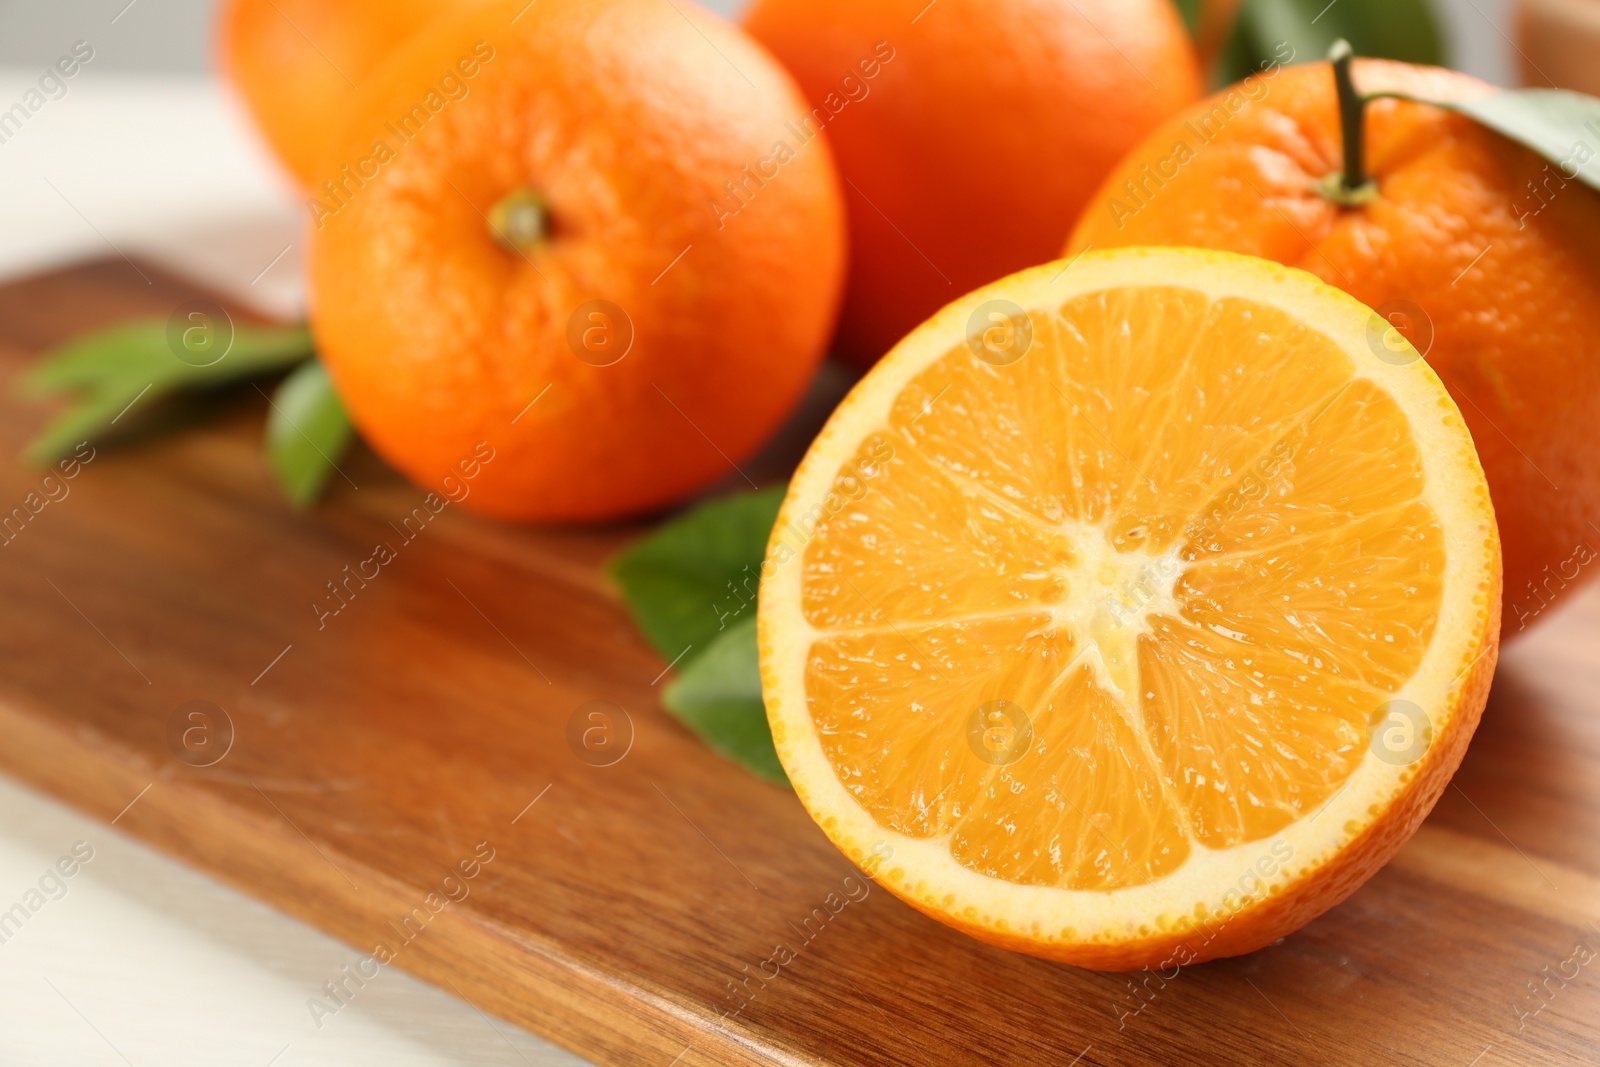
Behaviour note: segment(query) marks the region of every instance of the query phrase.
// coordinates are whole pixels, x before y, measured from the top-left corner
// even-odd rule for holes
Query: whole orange
[[[316,186],[326,177],[317,171],[348,110],[375,66],[408,37],[450,5],[464,0],[269,0],[226,0],[219,15],[217,42],[222,69],[243,98],[262,133],[287,169],[306,187]]]
[[[1592,444],[1600,418],[1600,196],[1533,153],[1460,114],[1420,103],[1380,98],[1367,104],[1363,145],[1373,187],[1370,202],[1345,207],[1317,191],[1316,185],[1344,165],[1334,74],[1327,63],[1269,69],[1175,117],[1141,143],[1104,182],[1066,245],[1069,252],[1120,245],[1192,245],[1257,255],[1310,271],[1376,309],[1370,341],[1396,354],[1390,325],[1427,357],[1461,408],[1485,467],[1504,543],[1506,635],[1523,629],[1593,571],[1600,532],[1600,451]],[[1364,94],[1386,90],[1444,102],[1488,94],[1492,88],[1461,74],[1376,60],[1356,63],[1354,80]]]
[[[754,0],[743,24],[795,74],[812,106],[805,127],[824,130],[838,157],[850,224],[851,267],[838,344],[841,354],[868,365],[933,311],[979,285],[1053,257],[1102,176],[1157,122],[1200,95],[1200,82],[1193,47],[1169,0]]]
[[[316,202],[309,258],[313,326],[318,349],[357,428],[378,452],[422,486],[473,470],[464,507],[526,520],[603,520],[668,504],[720,478],[741,479],[736,464],[766,440],[800,398],[822,356],[836,317],[845,261],[843,210],[833,161],[823,140],[799,141],[786,126],[804,107],[791,78],[739,29],[689,4],[642,0],[514,0],[460,11],[407,43],[372,75],[330,165],[336,188]],[[714,210],[729,186],[745,190],[738,211]]]

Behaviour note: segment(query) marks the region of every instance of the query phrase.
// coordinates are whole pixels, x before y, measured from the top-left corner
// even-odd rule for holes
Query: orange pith
[[[1480,714],[1497,647],[1499,554],[1487,489],[1459,413],[1426,364],[1385,362],[1366,343],[1370,311],[1307,275],[1246,257],[1179,249],[1129,249],[1028,270],[955,302],[903,341],[842,403],[793,478],[763,573],[759,624],[763,690],[778,752],[801,800],[838,847],[892,891],[937,919],[1004,946],[1093,967],[1165,966],[1251,950],[1291,931],[1348,895],[1401,845],[1438,797]]]
[[[1213,302],[1191,289],[1125,289],[1080,296],[1035,323],[1031,350],[1009,373],[973,359],[964,345],[936,362],[899,393],[888,429],[904,444],[866,498],[845,519],[822,521],[805,553],[805,616],[820,631],[806,672],[810,709],[839,778],[883,823],[912,836],[949,836],[953,855],[968,868],[1019,883],[1105,889],[1143,883],[1177,869],[1196,840],[1214,849],[1262,839],[1324,802],[1365,754],[1369,719],[1418,663],[1435,621],[1444,551],[1435,515],[1419,498],[1422,474],[1402,411],[1331,344],[1272,309],[1240,299]],[[969,752],[965,722],[985,703],[1001,699],[1023,709],[1033,740],[1014,762],[984,763]],[[1242,478],[1270,466],[1274,475],[1253,495],[1241,488]],[[1297,366],[1295,381],[1269,387],[1266,368]],[[999,427],[975,428],[972,408],[1006,414]],[[891,737],[851,728],[896,715]],[[1168,357],[1192,343],[1186,366],[1176,374]],[[869,549],[898,530],[892,557]]]

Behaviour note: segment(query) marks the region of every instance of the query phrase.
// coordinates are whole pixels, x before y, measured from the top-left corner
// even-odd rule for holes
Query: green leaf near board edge
[[[304,325],[284,327],[232,325],[231,344],[215,363],[199,367],[178,357],[171,348],[168,319],[152,318],[136,320],[84,335],[46,354],[18,379],[21,391],[36,398],[71,393],[74,402],[25,447],[23,459],[38,466],[50,462],[82,442],[101,439],[127,417],[129,424],[157,400],[179,391],[207,389],[278,371],[305,361],[313,354],[312,338]]]
[[[776,755],[762,698],[755,617],[752,613],[727,628],[665,689],[662,702],[665,708],[716,751],[775,784],[790,784]]]
[[[1339,0],[1331,4],[1324,0],[1243,0],[1215,71],[1218,85],[1227,85],[1276,64],[1323,60],[1334,41],[1345,37],[1360,56],[1379,57],[1420,64],[1441,65],[1444,60],[1443,36],[1428,0]]]
[[[300,366],[280,384],[273,397],[266,425],[265,446],[270,470],[293,506],[300,510],[310,506],[317,498],[353,437],[353,428],[322,364],[314,359]]]
[[[786,489],[785,485],[710,500],[665,523],[615,556],[607,566],[644,636],[662,658],[683,670],[734,622],[753,615],[761,564]]]

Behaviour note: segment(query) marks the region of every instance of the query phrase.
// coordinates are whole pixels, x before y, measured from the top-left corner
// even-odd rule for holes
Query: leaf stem
[[[1348,41],[1341,38],[1333,45],[1330,54],[1335,76],[1340,113],[1344,156],[1343,183],[1346,193],[1357,189],[1366,183],[1363,154],[1364,110],[1365,103],[1355,89],[1351,69],[1354,53]]]
[[[1364,154],[1364,115],[1366,100],[1355,87],[1351,69],[1355,51],[1346,39],[1341,38],[1330,48],[1329,57],[1335,78],[1341,126],[1343,158],[1342,170],[1329,174],[1318,185],[1318,192],[1345,207],[1355,207],[1369,202],[1376,197],[1376,183],[1365,173]]]

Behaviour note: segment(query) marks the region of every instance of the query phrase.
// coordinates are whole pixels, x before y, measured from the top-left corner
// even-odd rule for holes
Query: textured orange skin
[[[325,177],[318,169],[341,127],[342,121],[374,67],[412,34],[451,4],[452,0],[227,0],[219,16],[217,40],[222,69],[244,99],[268,143],[303,187],[317,186]]]
[[[868,95],[843,107],[824,127],[839,160],[849,210],[851,271],[836,349],[863,367],[874,363],[894,342],[950,300],[994,279],[1055,257],[1066,234],[1103,175],[1158,121],[1197,98],[1201,85],[1192,45],[1170,0],[940,0],[929,7],[926,0],[754,0],[743,24],[791,69],[813,106],[820,106],[852,73]],[[859,69],[882,41],[894,52],[870,80]]]
[[[880,879],[880,884],[930,916],[990,944],[1095,970],[1123,971],[1147,968],[1164,972],[1175,966],[1246,954],[1292,933],[1348,898],[1389,861],[1414,834],[1438,800],[1462,760],[1486,703],[1498,657],[1501,616],[1500,558],[1495,560],[1494,577],[1479,593],[1486,621],[1476,653],[1460,666],[1462,674],[1454,689],[1452,722],[1413,769],[1402,791],[1336,858],[1302,878],[1208,926],[1187,915],[1192,925],[1114,944],[1093,944],[1064,947],[1044,944],[940,914]]]
[[[1421,307],[1434,327],[1432,348],[1425,353],[1461,408],[1485,469],[1503,540],[1508,638],[1600,568],[1581,564],[1600,547],[1600,459],[1592,441],[1600,423],[1600,195],[1574,180],[1559,189],[1555,167],[1467,118],[1428,106],[1386,99],[1368,105],[1365,147],[1368,167],[1380,190],[1376,201],[1364,207],[1342,209],[1309,187],[1343,164],[1336,99],[1331,69],[1324,63],[1278,69],[1252,89],[1260,98],[1242,109],[1134,213],[1113,218],[1112,200],[1133,209],[1125,184],[1173,154],[1174,144],[1186,139],[1192,149],[1200,141],[1184,124],[1210,110],[1227,92],[1174,118],[1138,145],[1095,195],[1067,244],[1068,255],[1089,246],[1190,245],[1257,255],[1307,270],[1374,307],[1402,298]],[[1356,68],[1362,91],[1401,91],[1435,99],[1462,99],[1490,92],[1490,87],[1456,72],[1366,60]],[[1519,229],[1519,213],[1538,205],[1527,186],[1556,174],[1553,197]],[[1397,324],[1420,349],[1427,339]]]
[[[349,162],[369,155],[391,121],[418,102],[481,41],[495,50],[466,87],[312,235],[309,262],[316,344],[355,423],[372,447],[420,485],[435,487],[484,441],[496,454],[476,475],[463,507],[502,517],[544,521],[605,520],[664,506],[719,478],[766,440],[799,399],[823,355],[837,310],[845,257],[843,211],[832,159],[820,138],[800,151],[735,216],[719,218],[709,205],[724,183],[765,158],[802,101],[789,76],[739,30],[688,4],[641,0],[515,0],[461,13],[413,39],[374,75],[344,140]],[[580,360],[567,343],[569,320],[580,305],[599,298],[624,307],[636,334],[621,362],[598,368]],[[539,190],[549,203],[551,237],[524,257],[499,245],[484,218],[494,204],[522,186]]]

